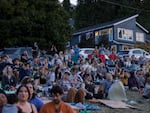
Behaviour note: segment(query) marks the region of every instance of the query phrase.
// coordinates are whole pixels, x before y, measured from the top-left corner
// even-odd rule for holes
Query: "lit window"
[[[95,44],[98,44],[99,42],[99,32],[97,31],[95,31]]]
[[[144,34],[142,33],[136,32],[136,41],[143,42],[144,42]]]
[[[133,31],[128,29],[118,28],[118,39],[122,40],[133,41]]]
[[[99,33],[98,35],[98,31],[95,32],[95,37],[98,37]]]
[[[109,34],[109,29],[105,29],[101,31],[101,35],[104,35]]]
[[[109,41],[112,41],[113,39],[113,35],[112,28],[110,28],[109,31]]]

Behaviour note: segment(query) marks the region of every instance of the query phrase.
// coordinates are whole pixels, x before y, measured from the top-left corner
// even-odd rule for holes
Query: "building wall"
[[[132,43],[130,44],[134,43],[132,44],[136,43],[136,32],[144,33],[144,42],[145,40],[146,35],[145,32],[143,32],[138,26],[137,28],[136,22],[136,18],[132,19],[128,21],[118,24],[119,25],[114,26],[114,39],[117,41],[119,41],[127,43]],[[133,32],[133,41],[125,40],[118,39],[118,28],[122,28],[128,30],[132,30]]]
[[[136,28],[134,34],[135,32],[135,36],[136,36],[136,32],[144,33],[144,42],[146,42],[146,33],[136,25]],[[137,41],[137,43],[138,43],[138,42]]]
[[[134,44],[140,43],[144,43],[146,38],[146,32],[145,32],[140,28],[138,28],[140,27],[136,25],[136,18],[134,18],[127,21],[123,22],[122,22],[118,24],[113,26],[113,27],[111,26],[113,32],[112,36],[113,34],[113,38],[112,39],[118,42],[126,43],[127,45],[129,44],[133,44],[134,47]],[[102,29],[97,30],[99,29],[92,31],[90,32],[94,32],[93,33],[92,37],[91,35],[89,39],[84,41],[83,38],[85,38],[86,33],[81,34],[77,35],[74,35],[72,41],[71,40],[71,45],[79,44],[81,42],[85,42],[87,43],[85,44],[82,43],[82,45],[86,45],[87,44],[91,46],[93,46],[95,38],[94,34],[96,30],[97,31],[102,30]],[[118,36],[119,32],[118,29],[119,27],[119,30],[123,31],[125,30],[127,34],[128,31],[130,35],[131,33],[133,38],[130,38],[132,37],[127,35],[128,38],[126,40],[122,40],[126,38],[118,38],[119,34]],[[136,32],[143,33],[144,35],[144,42],[136,42]],[[120,44],[116,44],[117,45],[117,49],[119,49],[123,47],[123,46],[127,46],[124,44],[125,45],[118,43]],[[86,42],[90,42],[90,44],[89,44]],[[81,36],[80,38],[78,37]],[[112,43],[113,44],[114,46],[114,43]],[[105,27],[104,29],[106,29]],[[131,32],[132,30],[132,34]]]
[[[79,35],[74,35],[76,36],[73,36],[72,40],[70,42],[70,46],[73,46],[79,43]]]
[[[126,42],[133,43],[135,41],[134,38],[133,39],[133,41],[130,41],[118,39],[118,28],[128,29],[129,30],[133,30],[134,31],[136,28],[135,22],[136,20],[135,19],[131,19],[131,20],[124,22],[114,26],[114,39],[117,41]],[[133,38],[134,37],[134,33],[133,32]]]

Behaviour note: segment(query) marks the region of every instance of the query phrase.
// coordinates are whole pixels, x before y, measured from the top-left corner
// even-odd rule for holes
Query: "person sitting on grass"
[[[18,113],[18,109],[16,105],[14,104],[17,102],[17,98],[15,93],[11,93],[13,94],[7,94],[7,99],[8,101],[6,105],[5,104],[2,110],[2,113]]]
[[[85,99],[86,93],[85,89],[81,88],[79,89],[78,89],[77,93],[75,95],[74,102],[77,103],[82,103],[83,104]]]
[[[0,89],[0,113],[2,113],[3,105],[4,107],[7,103],[7,99],[6,95],[4,91]]]
[[[130,73],[130,77],[128,79],[128,86],[130,90],[135,91],[139,91],[140,87],[139,88],[139,84],[136,77],[136,71],[131,71]]]
[[[69,105],[62,101],[63,91],[63,90],[60,86],[56,85],[54,86],[53,86],[51,90],[51,94],[53,98],[53,100],[52,101],[47,103],[42,106],[42,108],[41,108],[39,113],[74,113],[73,110],[70,105]]]
[[[106,99],[108,95],[108,92],[110,88],[113,83],[113,77],[111,73],[107,73],[106,75],[106,79],[104,81],[104,93]]]
[[[147,99],[150,99],[150,77],[148,77],[146,81],[145,87],[144,88],[143,97]]]
[[[74,100],[77,90],[76,89],[72,87],[72,88],[69,89],[66,96],[65,101],[65,102],[72,103],[74,102]]]
[[[95,90],[93,89],[95,89],[95,85],[93,84],[93,80],[91,75],[89,75],[86,77],[85,84],[86,94],[85,98],[88,99],[92,99],[94,94],[95,94]]]
[[[36,108],[38,112],[39,112],[41,108],[44,104],[42,100],[38,97],[37,97],[35,88],[34,87],[34,86],[32,81],[28,81],[25,85],[27,86],[30,92],[30,96],[29,103],[34,105]]]
[[[18,113],[38,113],[36,108],[32,103],[31,105],[28,101],[30,98],[30,92],[27,86],[26,85],[23,85],[19,86],[19,87],[16,92],[17,97],[18,101],[16,104],[16,105],[18,108]]]

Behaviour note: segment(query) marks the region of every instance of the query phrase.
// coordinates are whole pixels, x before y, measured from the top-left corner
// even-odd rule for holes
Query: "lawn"
[[[101,108],[101,110],[97,111],[93,111],[90,113],[150,113],[150,100],[143,99],[143,97],[138,92],[128,91],[127,92],[127,97],[129,101],[133,103],[131,103],[132,105],[133,106],[138,108],[134,109],[130,108],[124,109],[113,109],[106,106],[100,103],[94,105],[99,105]]]

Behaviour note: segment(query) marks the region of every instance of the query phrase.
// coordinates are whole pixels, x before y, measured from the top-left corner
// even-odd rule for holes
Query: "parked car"
[[[1,51],[0,56],[8,55],[11,59],[20,58],[21,58],[21,54],[25,51],[27,51],[30,58],[32,58],[32,47],[19,47],[17,48],[4,48],[2,52]]]
[[[126,51],[121,51],[116,54],[120,57],[126,56],[131,57],[133,55],[137,58],[142,57],[150,59],[150,54],[146,51],[142,49],[138,48],[133,48],[135,49],[130,49]]]
[[[119,51],[117,54],[117,56],[121,58],[125,57],[129,57],[129,51]]]
[[[79,51],[79,55],[83,56],[84,58],[88,58],[88,55],[92,55],[94,50],[94,48],[81,48]],[[109,59],[109,58],[105,53],[105,59]]]
[[[94,48],[81,48],[79,51],[79,55],[83,56],[84,58],[88,58],[88,54],[89,55],[93,54]]]

